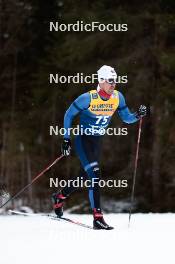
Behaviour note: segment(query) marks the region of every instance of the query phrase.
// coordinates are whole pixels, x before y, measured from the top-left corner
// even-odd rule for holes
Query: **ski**
[[[65,217],[57,218],[59,217],[54,217],[55,220],[59,220],[57,219],[63,220],[76,225],[86,228],[91,229],[93,229],[93,227],[80,222],[73,220],[69,218]]]
[[[12,214],[27,216],[35,217],[39,216],[46,217],[53,220],[61,221],[65,221],[79,226],[90,229],[93,229],[93,227],[85,224],[78,221],[76,221],[66,217],[60,217],[60,218],[54,215],[47,214],[43,214],[27,213],[14,210],[9,210],[8,212]]]

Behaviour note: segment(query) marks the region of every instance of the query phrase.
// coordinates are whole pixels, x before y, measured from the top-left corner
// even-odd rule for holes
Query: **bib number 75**
[[[96,124],[100,124],[100,121],[102,125],[106,124],[108,122],[109,116],[99,116],[95,117],[97,118]]]

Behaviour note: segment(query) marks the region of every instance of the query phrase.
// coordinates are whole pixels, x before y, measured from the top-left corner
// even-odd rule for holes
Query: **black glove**
[[[71,147],[71,143],[70,139],[64,139],[61,146],[61,151],[64,156],[69,156],[70,155]]]
[[[147,107],[143,105],[141,105],[136,113],[136,116],[139,120],[140,118],[145,116],[147,112]]]

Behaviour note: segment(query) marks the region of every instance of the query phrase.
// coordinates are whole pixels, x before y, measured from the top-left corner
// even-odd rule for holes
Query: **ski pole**
[[[142,124],[142,116],[139,122],[139,129],[138,131],[137,146],[135,160],[134,167],[133,182],[132,186],[131,199],[131,204],[129,212],[129,221],[128,226],[129,228],[131,218],[132,210],[133,203],[134,199],[134,195],[135,187],[136,179],[137,167],[138,161],[139,147],[141,134]]]
[[[4,204],[0,206],[0,208],[4,207],[6,204],[13,200],[17,197],[24,191],[29,187],[38,179],[46,172],[61,159],[64,155],[62,155],[57,158],[51,163],[42,171],[34,177],[32,181],[24,187],[17,193],[7,200]]]

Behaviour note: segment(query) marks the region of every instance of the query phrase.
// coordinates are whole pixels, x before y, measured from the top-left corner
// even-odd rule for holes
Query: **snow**
[[[130,264],[146,264],[150,263],[167,264],[175,263],[174,247],[175,227],[175,214],[169,213],[165,214],[136,214],[132,215],[130,227],[128,229],[128,214],[105,214],[105,221],[116,228],[110,231],[102,230],[91,230],[70,223],[51,220],[41,216],[29,217],[31,216],[12,215],[0,216],[0,264],[39,264],[37,263],[47,264],[64,263],[62,264],[73,263],[80,264],[93,263],[107,264],[111,263]],[[86,215],[64,214],[70,218],[88,224],[92,225],[92,215]]]

